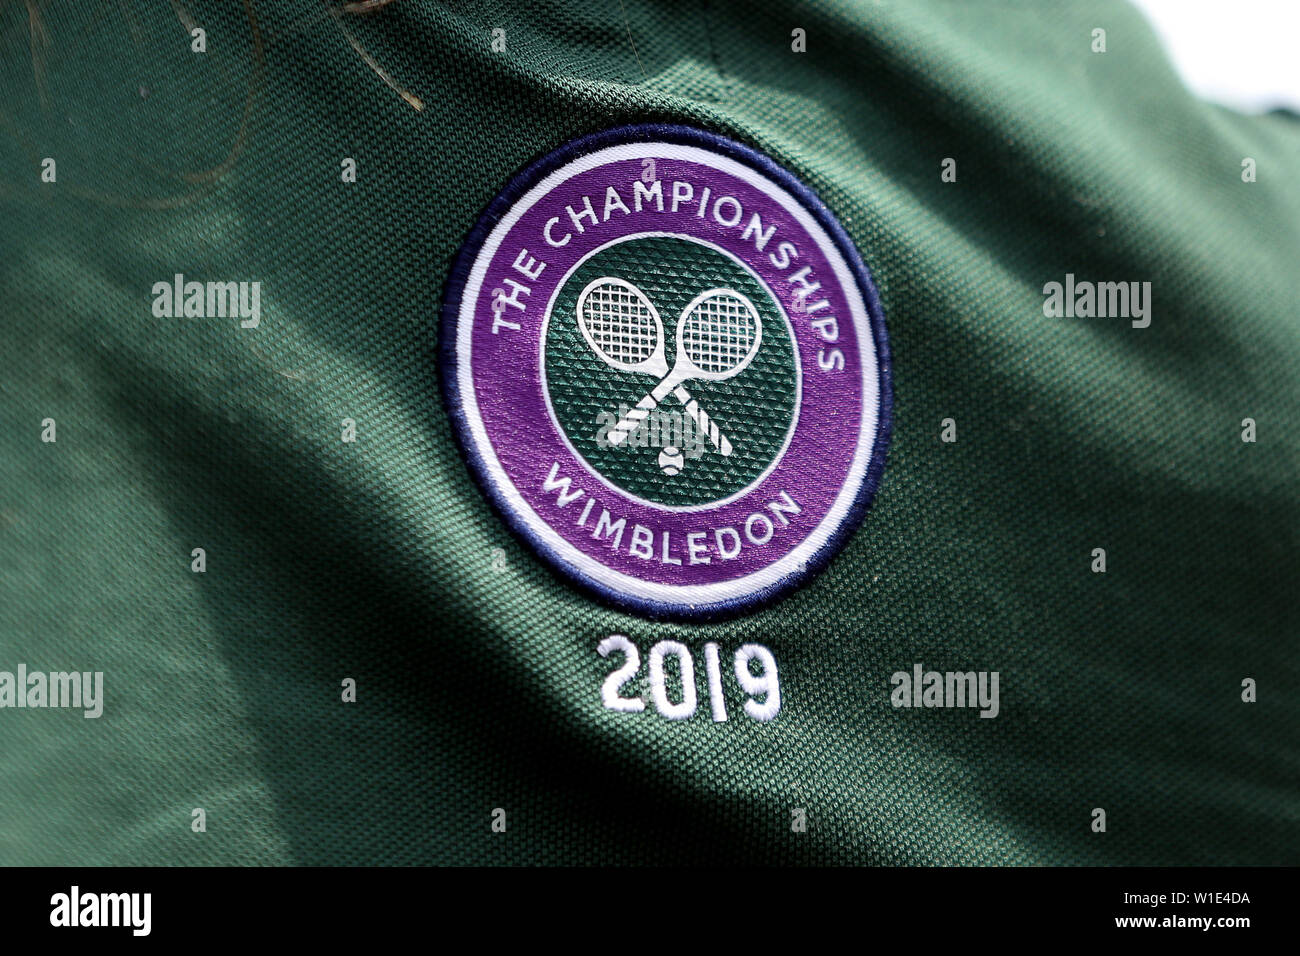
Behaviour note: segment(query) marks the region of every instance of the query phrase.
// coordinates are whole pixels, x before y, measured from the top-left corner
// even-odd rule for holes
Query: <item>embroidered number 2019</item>
[[[688,647],[680,642],[666,640],[655,644],[649,652],[648,669],[650,696],[660,714],[667,720],[690,719],[697,712],[698,698],[694,660]],[[737,684],[748,697],[742,708],[752,719],[765,722],[776,718],[782,704],[776,660],[767,648],[757,644],[745,644],[736,649],[732,668]],[[607,658],[613,653],[622,653],[623,664],[610,673],[602,684],[601,695],[605,707],[614,711],[630,713],[645,711],[645,700],[640,696],[623,696],[623,688],[639,676],[641,665],[640,653],[634,643],[624,635],[613,635],[601,641],[597,648],[599,655]],[[718,643],[706,643],[703,647],[706,692],[713,720],[719,723],[728,719]],[[666,675],[674,667],[680,676],[678,700],[671,700]]]

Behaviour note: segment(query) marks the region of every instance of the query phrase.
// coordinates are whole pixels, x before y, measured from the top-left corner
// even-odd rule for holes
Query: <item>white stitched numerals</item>
[[[695,716],[698,709],[698,692],[694,658],[686,644],[666,640],[653,645],[648,654],[648,680],[651,699],[659,715],[668,720],[686,720]],[[747,696],[742,709],[751,719],[761,722],[773,721],[782,707],[777,662],[770,650],[758,644],[745,644],[735,650],[732,670],[740,690]],[[647,709],[641,696],[623,696],[624,688],[640,675],[640,655],[634,643],[623,635],[613,635],[601,641],[596,650],[603,658],[614,652],[622,652],[623,664],[607,675],[601,687],[601,699],[607,709],[624,713],[636,713]],[[719,723],[728,720],[719,645],[711,642],[704,645],[705,690],[712,720]],[[676,701],[671,698],[668,676],[674,672],[680,677]]]
[[[775,659],[768,649],[758,644],[745,644],[736,651],[734,668],[737,680],[741,687],[750,698],[744,705],[745,712],[757,721],[768,721],[774,718],[780,710],[780,691]],[[762,672],[756,676],[750,669],[750,663],[757,660],[761,666]],[[765,697],[761,704],[757,697]]]
[[[623,685],[635,677],[640,667],[640,657],[636,647],[628,638],[622,635],[612,635],[599,643],[597,650],[602,657],[606,657],[612,652],[619,651],[624,654],[624,664],[609,674],[603,683],[601,691],[604,705],[608,709],[623,712],[639,712],[644,710],[646,704],[639,697],[626,698],[619,695]]]
[[[693,661],[689,649],[681,643],[670,641],[661,641],[651,649],[649,659],[649,679],[652,697],[660,714],[670,720],[688,719],[695,714],[697,703]],[[682,697],[681,703],[674,703],[669,700],[665,683],[664,658],[669,655],[676,657],[680,670]]]
[[[727,720],[725,701],[722,687],[718,645],[714,643],[708,643],[704,646],[706,666],[706,673],[713,720],[718,723]]]

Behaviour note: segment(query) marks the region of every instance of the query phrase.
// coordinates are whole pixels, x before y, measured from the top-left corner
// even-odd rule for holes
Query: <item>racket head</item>
[[[662,320],[654,306],[640,289],[626,280],[607,276],[595,279],[582,290],[576,302],[577,324],[590,349],[608,365],[616,370],[664,375],[667,371],[664,355],[664,332]]]
[[[756,307],[745,295],[732,289],[716,288],[702,293],[690,302],[683,312],[677,328],[677,363],[687,366],[686,378],[721,381],[739,374],[752,362],[762,344],[762,322]]]

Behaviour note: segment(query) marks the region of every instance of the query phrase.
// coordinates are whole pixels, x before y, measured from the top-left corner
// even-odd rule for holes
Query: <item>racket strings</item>
[[[584,324],[593,342],[609,360],[621,365],[637,365],[649,359],[655,353],[659,336],[651,310],[643,299],[628,289],[615,285],[606,285],[592,289],[584,301],[582,315]]]
[[[718,374],[731,371],[746,361],[753,347],[757,328],[756,317],[746,302],[732,296],[718,295],[699,303],[684,320],[681,340],[684,353],[696,367],[705,372]]]

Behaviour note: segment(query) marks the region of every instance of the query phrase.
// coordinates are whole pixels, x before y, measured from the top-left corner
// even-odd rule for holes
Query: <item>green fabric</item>
[[[1300,851],[1300,656],[1296,652],[1300,563],[1300,197],[1300,126],[1292,115],[1245,117],[1197,101],[1180,84],[1144,20],[1121,2],[697,3],[392,3],[373,14],[330,16],[323,5],[255,2],[255,29],[237,4],[191,3],[209,50],[195,55],[171,8],[104,3],[41,3],[36,40],[24,4],[0,6],[0,669],[103,670],[105,714],[0,709],[0,864],[793,862],[1115,864],[1295,862]],[[563,583],[492,514],[455,449],[432,360],[437,310],[450,261],[482,209],[524,163],[582,133],[648,119],[697,124],[757,146],[813,186],[858,244],[881,290],[894,361],[895,429],[882,487],[866,523],[821,576],[775,607],[724,624],[684,627],[616,613]],[[604,710],[599,639],[627,633],[644,653],[657,640],[768,646],[781,666],[783,711],[768,725],[736,715],[725,724]],[[888,675],[912,666],[1001,672],[1001,714],[891,708]],[[1041,286],[1065,276],[1153,282],[1153,323],[1044,317]],[[180,272],[188,279],[262,281],[262,324],[153,316],[150,287]],[[340,26],[425,107],[415,111],[363,62]],[[357,159],[358,182],[340,183],[341,158]],[[1090,573],[1092,548],[1106,548],[1108,572]],[[1258,161],[1258,183],[1241,182],[1242,157]],[[57,183],[39,181],[43,157],[57,159]],[[1107,833],[1090,832],[1092,808],[1107,809]],[[957,421],[957,443],[939,442],[941,419]],[[1239,700],[1245,677],[1259,681],[1258,703]],[[943,158],[958,160],[958,182],[940,182]],[[1096,26],[1108,30],[1108,53],[1090,52]],[[1244,417],[1258,422],[1258,443],[1239,440]],[[190,572],[194,547],[207,549],[207,573]],[[807,809],[807,833],[790,832],[794,807]],[[793,28],[807,30],[808,52],[790,52]],[[40,442],[42,419],[57,420],[57,443]],[[207,810],[207,833],[190,832],[194,807]],[[355,419],[358,441],[340,442],[341,419]],[[357,703],[340,702],[345,677],[358,681]],[[507,833],[491,832],[496,807],[508,811]]]

